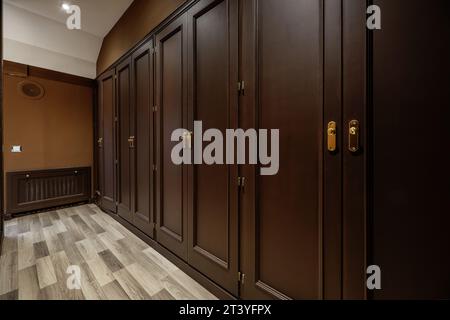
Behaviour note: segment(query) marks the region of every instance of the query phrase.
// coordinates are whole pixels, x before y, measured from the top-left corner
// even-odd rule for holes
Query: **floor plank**
[[[36,263],[34,252],[32,232],[27,232],[25,233],[20,233],[18,236],[18,266],[20,270],[30,267]]]
[[[42,290],[43,289],[58,282],[57,281],[53,264],[49,256],[42,258],[36,260],[36,266],[38,278],[39,286]]]
[[[0,295],[0,301],[7,301],[14,300],[18,300],[18,290],[14,290],[14,291],[7,293],[3,295]]]
[[[37,259],[45,257],[50,255],[48,247],[45,241],[41,241],[33,244],[35,256],[35,259]]]
[[[125,268],[114,273],[114,276],[118,282],[127,294],[132,300],[151,300],[151,297],[142,287],[132,276]]]
[[[113,273],[120,270],[124,268],[124,266],[114,255],[110,250],[107,250],[100,252],[99,255],[108,267]]]
[[[127,300],[131,299],[129,297],[124,290],[120,285],[117,280],[114,280],[114,281],[108,284],[103,287],[103,290],[108,300]]]
[[[40,290],[39,286],[36,266],[33,266],[19,271],[18,279],[19,285],[19,300],[38,300],[40,296]]]
[[[12,252],[2,255],[0,258],[0,295],[3,295],[9,293],[18,289],[18,280],[17,276],[18,270],[18,252]]]

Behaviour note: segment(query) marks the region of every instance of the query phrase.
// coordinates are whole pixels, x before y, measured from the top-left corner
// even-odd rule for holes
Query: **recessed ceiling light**
[[[62,4],[62,9],[66,11],[69,11],[70,9],[70,5],[66,3]]]

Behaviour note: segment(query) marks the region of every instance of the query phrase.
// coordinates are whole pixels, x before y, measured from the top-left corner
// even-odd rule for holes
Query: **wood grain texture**
[[[0,300],[127,300],[131,299],[142,300],[205,299],[216,299],[213,295],[185,274],[173,264],[93,205],[86,205],[78,207],[60,210],[23,217],[8,221],[5,225],[5,238],[4,249],[0,258]],[[69,289],[67,285],[69,278],[72,274],[67,271],[70,266],[78,266],[81,274],[81,289]]]

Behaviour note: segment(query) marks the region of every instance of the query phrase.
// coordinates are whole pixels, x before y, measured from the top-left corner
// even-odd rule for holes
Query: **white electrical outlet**
[[[21,153],[22,151],[22,147],[20,146],[13,146],[11,150],[12,153]]]

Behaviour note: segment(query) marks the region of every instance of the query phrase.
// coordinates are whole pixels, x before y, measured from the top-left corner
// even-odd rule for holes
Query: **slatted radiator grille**
[[[88,201],[91,195],[91,175],[90,168],[72,168],[68,169],[63,169],[39,171],[21,172],[15,172],[7,173],[8,184],[7,197],[8,214],[12,214],[41,209],[56,206],[79,202]]]

